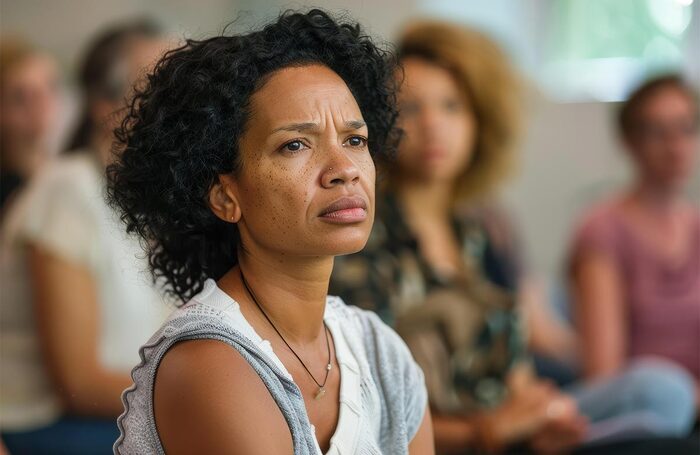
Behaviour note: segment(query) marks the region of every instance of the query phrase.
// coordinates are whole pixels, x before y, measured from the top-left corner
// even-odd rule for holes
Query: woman
[[[395,114],[392,65],[355,23],[338,23],[319,9],[304,13],[287,12],[258,32],[193,41],[167,55],[150,77],[148,86],[137,96],[122,129],[123,155],[110,171],[111,199],[120,207],[129,229],[143,235],[154,275],[164,280],[183,305],[141,350],[143,361],[133,372],[134,384],[123,396],[126,410],[119,420],[122,435],[115,445],[116,453],[237,453],[246,454],[387,453],[433,453],[431,427],[422,373],[399,338],[371,313],[360,311],[326,295],[334,256],[354,252],[364,247],[374,218],[374,158],[390,152]]]
[[[646,408],[620,405],[650,384],[638,385],[623,376],[602,386],[588,387],[573,396],[534,376],[523,336],[517,302],[521,275],[512,233],[486,197],[507,171],[517,132],[517,103],[513,76],[502,54],[490,40],[475,32],[439,22],[421,22],[409,27],[397,44],[402,64],[399,125],[405,132],[396,163],[387,168],[386,191],[368,247],[358,255],[338,259],[331,291],[374,311],[394,325],[425,372],[432,410],[437,449],[442,453],[495,452],[511,448],[516,451],[562,452],[601,436],[598,422],[622,416],[646,418]],[[687,430],[690,418],[687,405],[674,410],[662,409],[658,416],[663,423],[642,430],[672,435]],[[627,428],[639,424],[625,420]]]
[[[650,80],[637,89],[619,111],[619,130],[628,155],[634,165],[635,177],[630,187],[592,210],[582,222],[573,245],[571,275],[583,356],[583,370],[588,377],[595,378],[610,376],[623,369],[635,358],[652,357],[677,363],[694,377],[697,390],[700,377],[700,209],[684,196],[685,187],[692,174],[697,156],[699,114],[696,92],[677,75],[669,75]]]
[[[104,172],[114,138],[112,130],[118,122],[131,86],[162,51],[164,44],[157,29],[149,21],[119,25],[107,31],[91,46],[81,70],[81,83],[86,100],[83,122],[74,142],[77,149],[55,161],[36,177],[18,197],[3,225],[2,272],[4,291],[11,290],[13,299],[2,298],[3,323],[2,392],[2,435],[11,453],[108,453],[118,432],[114,421],[122,409],[120,394],[131,382],[129,371],[138,362],[137,349],[165,319],[167,312],[160,295],[149,281],[137,239],[124,235],[120,220],[104,200],[105,181]]]
[[[2,167],[0,174],[0,213],[3,213],[7,201],[48,159],[53,151],[60,105],[58,71],[52,58],[38,51],[20,39],[3,37],[0,46],[0,160]]]

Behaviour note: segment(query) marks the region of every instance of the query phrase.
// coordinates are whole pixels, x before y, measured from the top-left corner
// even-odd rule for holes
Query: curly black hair
[[[369,130],[368,147],[375,160],[392,156],[397,145],[395,81],[396,60],[390,50],[376,45],[354,21],[335,19],[323,11],[314,9],[304,13],[287,11],[259,31],[233,36],[224,35],[202,40],[187,40],[183,46],[169,52],[159,61],[144,87],[136,92],[123,123],[116,131],[116,162],[107,168],[109,202],[120,213],[128,232],[135,232],[142,238],[154,281],[165,280],[165,292],[184,303],[201,290],[207,278],[217,279],[237,264],[238,231],[235,225],[222,221],[213,214],[207,202],[208,193],[218,175],[237,172],[241,167],[238,145],[250,114],[249,98],[274,72],[287,67],[319,63],[329,67],[344,80],[357,102]]]

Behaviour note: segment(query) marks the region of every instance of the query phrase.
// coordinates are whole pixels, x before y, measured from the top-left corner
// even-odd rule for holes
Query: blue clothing
[[[119,433],[116,421],[112,419],[104,419],[73,417],[64,417],[52,424],[38,429],[19,432],[3,432],[1,438],[11,455],[92,455],[111,454],[114,440],[118,437]]]

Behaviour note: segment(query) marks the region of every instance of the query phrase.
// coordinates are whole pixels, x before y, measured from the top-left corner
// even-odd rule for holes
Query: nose
[[[342,146],[334,146],[329,151],[329,160],[326,161],[321,175],[321,185],[325,188],[331,188],[337,186],[350,185],[354,185],[359,182],[360,174],[359,170],[354,161],[347,156],[348,152],[344,150]]]
[[[419,120],[421,129],[426,136],[431,136],[435,135],[440,128],[442,121],[440,117],[440,113],[435,108],[427,107],[422,110]]]

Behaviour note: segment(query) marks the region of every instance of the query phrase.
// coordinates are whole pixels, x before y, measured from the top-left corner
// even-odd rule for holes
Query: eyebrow
[[[282,126],[273,130],[273,133],[280,131],[292,131],[303,132],[311,130],[318,130],[320,124],[311,122],[304,122],[300,123],[295,123]],[[356,130],[366,126],[365,122],[361,120],[354,120],[350,121],[346,121],[344,125],[349,130]]]

